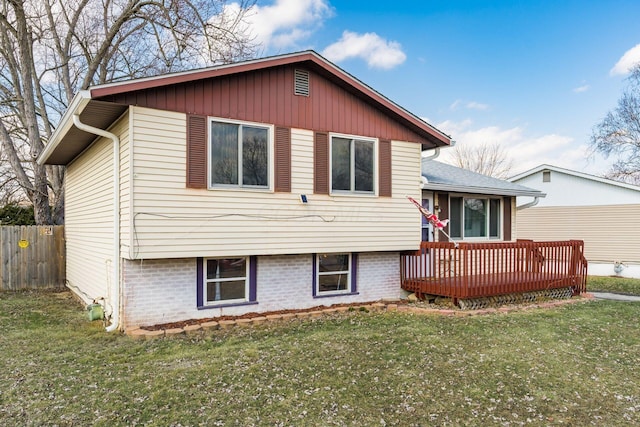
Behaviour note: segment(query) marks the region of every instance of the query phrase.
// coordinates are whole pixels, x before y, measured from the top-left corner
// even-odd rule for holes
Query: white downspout
[[[112,313],[111,324],[105,328],[107,332],[112,332],[119,328],[120,318],[120,226],[120,199],[119,195],[120,191],[120,151],[120,140],[116,135],[110,132],[82,123],[78,114],[73,114],[73,123],[80,130],[113,140],[113,154],[114,174],[113,178],[114,194],[114,209],[113,213],[114,217],[114,236],[113,259],[113,279],[111,282],[112,289],[111,293],[112,297]]]
[[[537,196],[536,195],[533,201],[516,207],[517,211],[532,207],[537,205],[539,201],[539,197]]]
[[[440,148],[439,146],[434,149],[434,153],[428,156],[424,157],[422,157],[422,160],[432,160],[437,158],[440,154]]]
[[[442,147],[438,146],[434,148],[434,152],[430,155],[425,157],[422,157],[422,160],[434,160],[439,157],[441,148],[444,148],[453,147],[457,144],[455,140],[451,140],[449,145],[448,146]],[[424,150],[427,151],[429,150]]]

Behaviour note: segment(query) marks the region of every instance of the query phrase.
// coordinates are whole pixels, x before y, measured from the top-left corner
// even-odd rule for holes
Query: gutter
[[[539,201],[539,196],[535,196],[533,201],[516,207],[516,210],[520,211],[528,208],[533,207],[537,205]]]
[[[89,90],[82,90],[75,95],[70,104],[67,110],[59,122],[60,124],[55,130],[45,147],[38,157],[37,162],[39,165],[43,165],[58,146],[61,140],[61,136],[66,134],[75,122],[71,120],[73,116],[79,115],[85,108],[91,100],[91,95]],[[96,134],[94,132],[88,131],[88,132]]]
[[[113,140],[113,159],[114,171],[113,182],[114,194],[113,198],[114,208],[113,212],[114,220],[114,236],[113,259],[113,279],[111,282],[111,299],[112,313],[111,324],[105,328],[107,332],[112,332],[119,328],[121,303],[120,305],[120,264],[120,210],[119,206],[120,202],[119,191],[120,193],[120,178],[119,174],[120,164],[120,139],[114,134],[105,130],[84,124],[80,120],[79,114],[73,113],[73,124],[80,130]]]

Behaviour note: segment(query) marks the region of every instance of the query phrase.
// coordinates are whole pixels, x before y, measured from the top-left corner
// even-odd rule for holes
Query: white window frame
[[[452,215],[451,198],[462,198],[462,203],[460,215],[462,237],[453,237],[453,232],[450,227],[450,234],[454,240],[475,241],[483,241],[492,240],[497,241],[503,239],[503,226],[504,222],[503,213],[503,204],[504,202],[502,197],[494,197],[481,195],[467,194],[449,194],[449,219]],[[488,211],[486,217],[485,224],[486,236],[478,237],[466,237],[465,234],[464,224],[465,220],[464,215],[465,215],[464,202],[468,199],[477,199],[486,201]],[[496,200],[499,202],[498,207],[498,236],[490,236],[491,214],[491,200]]]
[[[203,287],[202,294],[204,306],[209,306],[233,304],[239,303],[248,302],[250,297],[249,293],[250,291],[250,257],[210,257],[208,258],[203,258]],[[225,259],[244,259],[245,265],[245,276],[233,277],[228,278],[208,279],[208,260],[223,260]],[[211,283],[219,283],[242,280],[244,280],[244,298],[231,299],[225,300],[208,300],[208,285]]]
[[[345,294],[352,294],[352,286],[353,262],[352,253],[339,252],[337,253],[320,253],[316,254],[315,289],[316,296],[336,295]],[[320,272],[320,260],[323,255],[348,255],[348,260],[347,262],[348,270],[342,271]],[[328,291],[320,291],[320,276],[343,274],[347,273],[347,284],[346,289],[342,290]]]
[[[379,174],[378,165],[378,138],[336,133],[329,133],[329,187],[331,195],[351,195],[374,196],[378,196],[378,178]],[[350,166],[350,190],[333,190],[333,137],[337,138],[350,139],[352,146],[350,152],[351,153]],[[355,140],[373,143],[373,176],[372,191],[355,191],[355,149],[353,149],[353,145]]]
[[[207,151],[208,169],[207,173],[208,189],[221,190],[248,190],[269,191],[273,192],[275,175],[275,170],[274,165],[275,161],[274,154],[274,125],[256,122],[245,121],[215,117],[208,117],[207,136]],[[212,181],[212,142],[211,127],[213,122],[218,123],[254,127],[267,129],[268,135],[267,153],[268,165],[268,186],[245,185],[241,184],[242,174],[242,132],[239,132],[238,151],[238,184],[214,184]]]

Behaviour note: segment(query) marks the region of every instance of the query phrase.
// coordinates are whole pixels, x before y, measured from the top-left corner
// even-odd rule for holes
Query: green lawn
[[[507,313],[468,317],[421,316],[394,312],[351,312],[315,320],[285,322],[214,332],[199,338],[183,337],[140,342],[123,335],[103,332],[100,322],[89,323],[85,312],[68,294],[0,293],[0,425],[103,425],[167,425],[293,426],[366,425],[438,426],[599,425],[610,426],[640,424],[640,304],[608,301],[581,302],[551,309],[531,309]]]
[[[640,295],[640,279],[604,276],[589,276],[588,278],[587,287],[588,291],[593,291],[612,292],[636,295]]]

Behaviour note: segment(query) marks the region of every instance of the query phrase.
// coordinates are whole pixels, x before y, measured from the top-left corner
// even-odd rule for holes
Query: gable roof
[[[47,145],[37,160],[41,164],[67,164],[91,144],[96,136],[78,129],[73,124],[73,115],[79,115],[81,121],[91,126],[106,129],[128,109],[128,104],[120,102],[107,102],[115,97],[129,93],[208,79],[214,79],[248,72],[268,69],[290,65],[302,65],[317,73],[345,91],[374,106],[388,116],[410,129],[434,147],[450,145],[450,137],[403,108],[313,51],[294,53],[188,71],[95,86],[76,94]]]
[[[427,159],[422,159],[422,177],[427,180],[423,185],[422,189],[441,191],[507,196],[518,196],[545,197],[546,193],[504,180],[495,178],[433,160]]]
[[[573,170],[563,168],[547,164],[541,164],[541,165],[509,178],[508,181],[514,182],[543,171],[552,171],[569,175],[592,181],[640,192],[640,186],[635,185],[609,179]]]

